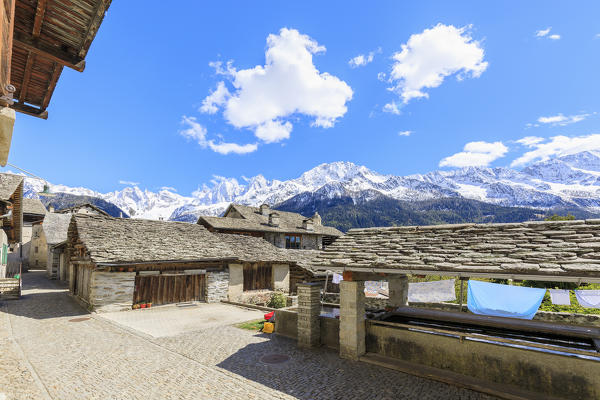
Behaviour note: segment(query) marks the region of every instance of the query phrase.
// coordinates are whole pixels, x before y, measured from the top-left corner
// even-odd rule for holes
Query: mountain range
[[[155,192],[132,186],[109,193],[100,193],[87,188],[50,184],[52,191],[99,198],[115,205],[133,218],[142,218],[187,221],[195,221],[199,215],[220,215],[231,202],[257,206],[263,203],[290,209],[290,204],[295,204],[295,210],[307,210],[306,204],[319,202],[320,206],[330,201],[332,207],[341,204],[365,205],[372,201],[393,200],[415,204],[442,199],[456,199],[471,200],[501,207],[523,207],[546,211],[553,209],[581,211],[591,215],[600,212],[600,152],[583,151],[579,153],[549,159],[532,164],[520,170],[503,167],[469,167],[453,170],[401,176],[381,174],[366,167],[343,161],[323,164],[307,171],[297,178],[283,181],[266,179],[263,175],[246,178],[241,182],[234,178],[215,177],[210,185],[204,185],[190,196],[182,196],[173,191],[165,189]],[[37,197],[36,193],[42,189],[43,182],[32,178],[26,178],[25,197]]]

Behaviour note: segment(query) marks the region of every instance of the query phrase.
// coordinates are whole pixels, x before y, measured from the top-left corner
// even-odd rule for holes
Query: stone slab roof
[[[1,173],[0,176],[0,200],[8,200],[13,194],[18,187],[23,181],[23,176]]]
[[[63,242],[67,240],[67,234],[71,218],[70,214],[47,213],[44,218],[42,224],[42,228],[48,245],[55,245]]]
[[[59,213],[67,214],[76,213],[83,208],[89,208],[101,215],[106,216],[110,216],[108,213],[90,203],[84,203],[66,208],[61,209],[54,212]]]
[[[69,229],[69,242],[78,239],[86,247],[93,262],[100,264],[122,264],[148,262],[166,262],[236,260],[242,262],[277,262],[288,263],[293,261],[288,256],[286,251],[278,248],[260,238],[238,235],[211,233],[201,225],[179,222],[113,218],[95,215],[73,214]]]
[[[239,212],[244,218],[216,217],[203,216],[199,217],[198,223],[209,226],[215,229],[226,230],[268,232],[306,234],[315,234],[340,237],[344,234],[333,227],[318,225],[315,224],[313,230],[308,230],[303,227],[303,221],[308,218],[297,213],[274,210],[269,210],[278,214],[280,221],[277,227],[269,225],[269,217],[261,213],[259,208],[244,205],[234,204],[229,207]]]
[[[466,276],[470,274],[505,275],[510,274],[543,277],[583,277],[600,278],[600,220],[535,222],[495,224],[470,224],[352,229],[344,236],[338,239],[317,257],[315,264],[317,269],[341,270],[345,269],[377,271],[386,270],[410,271],[417,274],[421,271],[460,274]]]
[[[32,214],[41,215],[41,216],[45,215],[47,211],[45,207],[42,202],[38,199],[23,198],[23,214]]]

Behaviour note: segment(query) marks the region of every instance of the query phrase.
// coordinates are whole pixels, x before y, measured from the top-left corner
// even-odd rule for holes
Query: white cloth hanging
[[[600,308],[600,290],[574,290],[575,294],[580,305],[580,306],[588,308]]]
[[[569,290],[559,289],[549,289],[551,300],[554,305],[570,305],[571,303],[570,299]]]
[[[343,280],[343,276],[339,274],[335,273],[333,274],[332,283],[338,284]]]

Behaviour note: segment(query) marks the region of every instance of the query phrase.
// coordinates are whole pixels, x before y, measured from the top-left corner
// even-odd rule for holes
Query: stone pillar
[[[405,274],[400,276],[394,276],[388,279],[389,299],[388,304],[390,308],[391,307],[395,308],[408,305],[408,278]]]
[[[298,345],[301,347],[315,347],[320,345],[320,324],[319,317],[321,309],[320,293],[321,285],[317,283],[299,283],[297,287],[298,299],[298,324],[297,329]]]
[[[340,340],[340,357],[347,359],[356,360],[366,352],[365,341],[366,332],[365,321],[365,306],[364,281],[347,281],[345,280],[340,282],[340,328],[339,332]]]

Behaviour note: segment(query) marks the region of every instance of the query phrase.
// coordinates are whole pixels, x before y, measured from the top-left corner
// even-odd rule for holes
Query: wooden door
[[[206,281],[204,274],[192,275],[182,275],[137,275],[135,281],[134,300],[134,304],[145,303],[151,302],[155,305],[194,301],[205,301]]]

